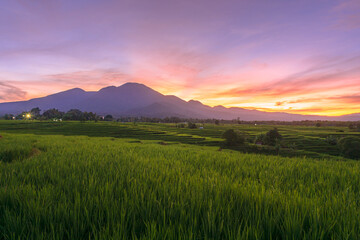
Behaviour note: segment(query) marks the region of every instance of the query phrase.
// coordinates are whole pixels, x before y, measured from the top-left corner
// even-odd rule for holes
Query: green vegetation
[[[343,158],[338,148],[350,139],[360,139],[359,133],[350,131],[347,127],[315,127],[277,126],[278,132],[282,136],[281,145],[296,143],[295,153],[306,157],[285,157],[243,153],[242,147],[219,150],[222,134],[228,129],[245,132],[254,138],[261,133],[265,134],[275,127],[267,125],[225,125],[205,124],[203,129],[178,128],[176,124],[160,124],[101,122],[47,122],[25,121],[0,121],[0,239],[360,239],[360,173],[360,161]],[[337,145],[329,144],[326,140],[330,135],[341,139]],[[246,141],[245,148],[260,147],[266,149],[273,146],[257,146]]]
[[[194,123],[190,122],[189,121],[187,125],[189,129],[196,129],[197,127],[198,126]]]
[[[232,129],[228,129],[230,130],[227,130],[223,133],[222,138],[226,139],[225,140],[224,142],[226,146],[234,146],[241,145],[245,143],[245,136],[242,134],[237,132]]]
[[[359,159],[360,157],[360,138],[348,137],[344,137],[346,138],[342,138],[339,142],[339,147],[342,153],[345,157],[347,157],[355,159]]]
[[[258,153],[293,157],[298,156],[302,157],[304,156],[319,159],[331,159],[342,160],[343,154],[337,144],[329,143],[329,137],[338,139],[351,136],[351,137],[360,138],[360,132],[349,129],[347,125],[342,127],[328,126],[324,126],[319,128],[314,126],[300,126],[284,125],[276,126],[278,133],[282,136],[280,144],[280,149],[275,149],[279,146],[255,145],[257,136],[268,132],[274,129],[273,125],[261,124],[224,124],[220,125],[204,123],[195,128],[189,128],[184,123],[168,123],[164,124],[154,123],[145,123],[139,122],[134,125],[132,121],[127,123],[108,121],[110,122],[83,122],[75,121],[57,122],[24,120],[22,121],[0,121],[0,135],[2,130],[14,133],[21,133],[55,135],[83,135],[95,137],[135,138],[141,140],[154,140],[176,142],[199,145],[214,146],[221,146],[223,141],[222,136],[225,131],[229,129],[245,134],[247,142],[245,146],[231,146],[231,149],[248,153]],[[203,130],[198,127],[203,125]]]
[[[28,111],[23,112],[15,116],[12,114],[5,114],[3,117],[4,120],[57,120],[61,120],[61,122],[63,118],[65,120],[88,121],[97,121],[102,118],[94,113],[90,112],[83,112],[77,109],[72,109],[67,112],[62,112],[55,108],[46,110],[41,115],[41,108],[40,110],[39,106]],[[106,115],[108,116],[106,117],[111,116],[111,120],[112,120],[112,116],[110,115]],[[104,120],[108,120],[110,119],[106,119]]]
[[[255,139],[255,143],[258,143],[271,146],[274,146],[280,142],[282,138],[282,135],[279,133],[277,128],[275,128],[270,130],[265,134],[259,134]]]

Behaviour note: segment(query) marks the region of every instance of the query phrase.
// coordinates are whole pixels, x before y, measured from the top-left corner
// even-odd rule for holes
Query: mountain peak
[[[71,89],[60,92],[59,92],[48,96],[53,96],[66,95],[81,94],[86,92],[86,91],[80,88],[73,88]]]
[[[215,109],[225,109],[227,108],[221,105],[217,105],[217,106],[212,107]]]
[[[189,100],[188,103],[194,105],[203,105],[200,101],[194,100]]]
[[[80,88],[74,88],[70,89],[62,92],[84,92],[86,91]]]
[[[118,87],[132,86],[145,86],[146,88],[146,85],[140,83],[132,82],[129,82],[125,83],[122,85]]]
[[[141,89],[154,90],[145,85],[140,83],[132,82],[128,82],[124,84],[118,87],[118,88],[125,89],[129,89],[136,90]]]
[[[119,90],[119,91],[125,94],[135,94],[139,96],[146,96],[144,95],[151,96],[149,95],[156,96],[164,96],[164,95],[145,85],[140,83],[130,82],[128,82],[116,88]]]
[[[112,85],[113,86],[108,86],[103,88],[98,91],[100,92],[113,92],[119,90],[131,90],[146,89],[150,89],[150,88],[143,84],[132,82],[128,82],[124,84],[117,87]]]

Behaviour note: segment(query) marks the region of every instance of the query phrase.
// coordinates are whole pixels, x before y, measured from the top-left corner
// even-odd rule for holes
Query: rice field
[[[321,159],[306,157],[286,157],[244,153],[229,149],[219,150],[217,143],[222,141],[217,133],[227,126],[205,126],[205,131],[186,129],[178,129],[171,125],[159,124],[75,123],[12,123],[0,121],[0,218],[0,239],[360,239],[360,161],[345,159]],[[317,137],[313,131],[292,129],[288,126],[289,131],[279,128],[286,135],[321,138],[333,129],[319,130]],[[257,131],[248,126],[250,134]]]

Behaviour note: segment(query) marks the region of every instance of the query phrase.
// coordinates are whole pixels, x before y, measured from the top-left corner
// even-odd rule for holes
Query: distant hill
[[[62,111],[67,111],[71,109],[79,109],[83,111],[94,112],[100,115],[110,114],[116,117],[123,116],[136,116],[157,117],[161,118],[175,116],[185,118],[208,118],[225,119],[229,120],[239,118],[242,120],[249,121],[257,120],[262,121],[289,121],[312,120],[360,121],[360,113],[333,117],[309,115],[292,114],[280,112],[265,112],[240,108],[226,108],[222,106],[211,107],[194,100],[185,101],[175,96],[169,95],[164,95],[142,84],[136,83],[127,83],[118,87],[112,86],[106,87],[96,92],[89,92],[76,88],[44,97],[24,101],[4,103],[0,103],[0,116],[7,113],[16,114],[29,110],[35,107],[45,110],[52,108],[56,108]]]

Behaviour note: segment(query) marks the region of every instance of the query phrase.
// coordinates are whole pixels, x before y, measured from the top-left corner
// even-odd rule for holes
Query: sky
[[[177,96],[186,100],[194,99],[211,106],[222,105],[228,107],[233,107],[304,114],[331,115],[335,116],[360,112],[360,0],[177,0],[76,0],[62,1],[42,0],[33,1],[23,0],[0,0],[0,102],[19,101],[43,96],[77,87],[92,92],[110,85],[119,86],[127,82],[142,83],[164,94]]]

